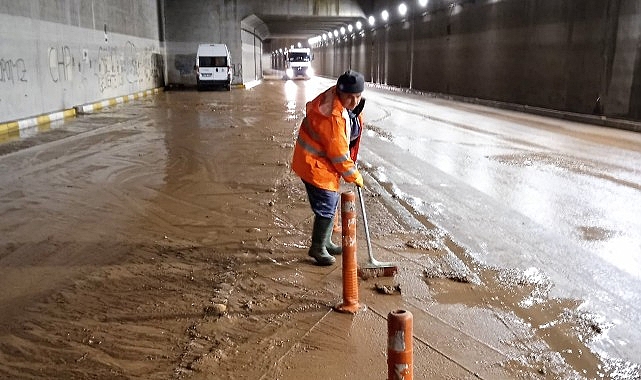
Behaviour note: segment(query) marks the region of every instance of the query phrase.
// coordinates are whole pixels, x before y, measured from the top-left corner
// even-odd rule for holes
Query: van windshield
[[[289,61],[292,62],[306,62],[310,61],[310,57],[308,53],[294,53],[290,52],[289,55]]]
[[[204,56],[200,56],[199,59],[199,67],[227,67],[227,57],[223,56],[210,57]]]

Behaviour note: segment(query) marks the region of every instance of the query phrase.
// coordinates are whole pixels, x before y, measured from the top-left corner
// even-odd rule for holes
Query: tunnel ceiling
[[[340,16],[302,16],[280,15],[257,15],[258,18],[263,21],[268,30],[268,38],[273,39],[305,39],[321,35],[327,32],[331,32],[349,24],[355,25],[358,20],[365,24],[365,19],[361,17],[351,16],[352,17]]]

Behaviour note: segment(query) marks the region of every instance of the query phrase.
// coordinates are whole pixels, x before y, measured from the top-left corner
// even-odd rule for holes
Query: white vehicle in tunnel
[[[287,52],[286,69],[286,75],[287,79],[294,79],[298,77],[302,77],[308,79],[314,75],[313,69],[311,66],[311,62],[313,59],[313,55],[310,48],[292,48]]]
[[[227,90],[231,90],[232,73],[230,52],[225,44],[200,44],[197,51],[195,67],[197,79],[197,87],[199,91],[208,85],[223,85]]]

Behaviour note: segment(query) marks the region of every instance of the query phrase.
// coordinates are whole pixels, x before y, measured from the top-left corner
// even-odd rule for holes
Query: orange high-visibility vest
[[[338,191],[341,176],[346,182],[354,182],[361,176],[355,164],[363,128],[362,114],[358,116],[361,127],[359,135],[355,145],[350,149],[349,144],[351,124],[346,110],[339,101],[334,85],[306,105],[306,115],[301,124],[292,159],[292,170],[304,181],[322,189]]]

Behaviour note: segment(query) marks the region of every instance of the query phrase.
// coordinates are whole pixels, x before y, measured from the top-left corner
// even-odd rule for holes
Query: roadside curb
[[[93,103],[75,106],[72,108],[52,113],[39,115],[34,117],[0,123],[0,136],[7,135],[18,135],[23,131],[41,125],[48,124],[54,121],[75,117],[80,114],[85,114],[118,104],[135,100],[158,93],[164,89],[160,87],[123,96],[108,99]]]
[[[0,135],[15,135],[27,129],[35,127],[39,125],[48,124],[54,121],[75,117],[77,113],[76,108],[72,108],[61,111],[34,117],[0,124]]]
[[[113,106],[118,104],[125,103],[158,93],[163,90],[161,87],[152,89],[114,98],[112,98],[93,103],[83,105],[75,106],[74,108],[78,114],[85,114],[100,110],[107,107]]]
[[[476,98],[453,95],[415,90],[388,85],[366,82],[368,87],[396,92],[400,92],[435,98],[461,102],[520,112],[559,119],[625,130],[636,132],[641,132],[641,122],[600,115],[594,115],[550,109],[539,107],[513,103]]]
[[[262,80],[256,80],[252,81],[243,83],[239,86],[241,89],[250,89],[262,83]]]

